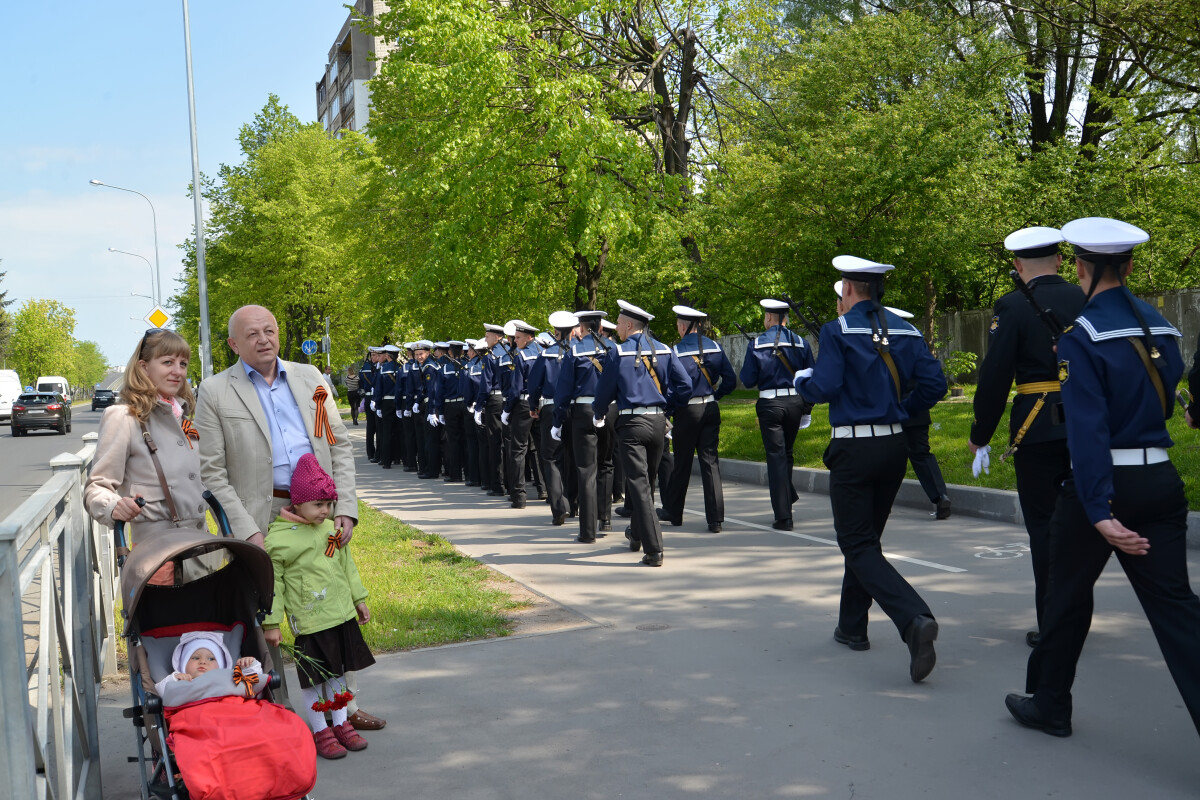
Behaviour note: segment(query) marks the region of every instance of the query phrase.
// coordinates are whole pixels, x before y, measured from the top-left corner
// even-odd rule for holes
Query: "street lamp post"
[[[149,298],[156,306],[160,305],[155,288],[155,280],[154,267],[150,264],[149,260],[139,254],[121,250],[109,246],[108,250],[109,252],[125,254],[139,258],[146,262],[151,271],[151,292],[156,296]]]
[[[212,376],[211,334],[209,320],[205,257],[205,236],[202,206],[202,188],[199,161],[190,34],[190,20],[188,0],[182,0],[182,6],[189,115],[194,207],[199,321],[200,326],[201,374],[203,380]]]
[[[157,288],[155,292],[156,298],[156,304],[161,304],[161,276],[158,247],[157,230],[156,212],[153,204],[147,196],[138,191],[105,183],[96,179],[90,179],[89,184],[97,186],[102,186],[136,194],[144,199],[150,206],[152,213],[152,218],[154,238],[155,256],[155,272]]]

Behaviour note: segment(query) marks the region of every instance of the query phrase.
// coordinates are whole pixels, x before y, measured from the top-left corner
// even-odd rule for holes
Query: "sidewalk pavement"
[[[1032,584],[1024,530],[1011,524],[960,516],[938,522],[914,508],[896,508],[884,536],[885,549],[934,610],[940,622],[937,669],[920,685],[908,680],[906,648],[883,613],[872,612],[871,650],[856,653],[832,642],[843,563],[835,545],[827,496],[801,493],[793,533],[774,532],[764,487],[727,482],[725,531],[707,533],[698,480],[693,482],[684,527],[665,529],[665,566],[647,568],[627,549],[617,517],[612,534],[592,545],[578,544],[572,526],[551,527],[547,506],[534,502],[520,512],[476,490],[369,465],[359,456],[360,498],[420,528],[447,537],[461,550],[580,614],[580,626],[565,632],[490,640],[383,656],[359,679],[363,706],[389,720],[386,730],[366,734],[370,749],[321,764],[315,798],[461,798],[465,800],[657,798],[1082,798],[1195,798],[1200,781],[1199,742],[1133,593],[1114,560],[1097,585],[1095,619],[1076,683],[1074,737],[1059,740],[1017,726],[1002,705],[1005,693],[1022,690],[1027,656],[1023,633],[1033,626]],[[106,700],[102,712],[105,797],[132,797],[134,767],[124,763],[132,736],[119,714],[124,695]]]

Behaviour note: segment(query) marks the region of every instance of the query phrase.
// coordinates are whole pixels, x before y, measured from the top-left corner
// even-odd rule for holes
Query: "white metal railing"
[[[83,484],[96,449],[91,442],[76,454],[62,454],[51,460],[52,477],[0,524],[0,781],[7,781],[8,796],[15,798],[101,798],[100,753],[97,714],[100,678],[116,669],[114,614],[115,563],[109,530],[91,520],[83,506]],[[84,441],[95,440],[95,434],[85,434]]]

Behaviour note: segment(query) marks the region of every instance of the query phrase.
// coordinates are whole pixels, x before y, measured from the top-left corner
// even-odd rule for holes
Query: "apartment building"
[[[366,83],[376,75],[379,64],[374,58],[383,58],[393,47],[384,40],[363,32],[361,23],[387,11],[387,3],[376,0],[356,0],[354,11],[348,15],[330,50],[323,75],[316,83],[316,101],[318,117],[323,127],[332,135],[339,135],[344,130],[359,130],[368,123],[370,109],[370,98]]]

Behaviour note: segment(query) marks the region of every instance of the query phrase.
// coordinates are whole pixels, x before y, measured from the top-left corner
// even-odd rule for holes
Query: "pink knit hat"
[[[321,467],[315,456],[310,453],[301,456],[293,472],[290,490],[291,498],[293,504],[322,500],[337,500],[338,495],[334,481]]]

